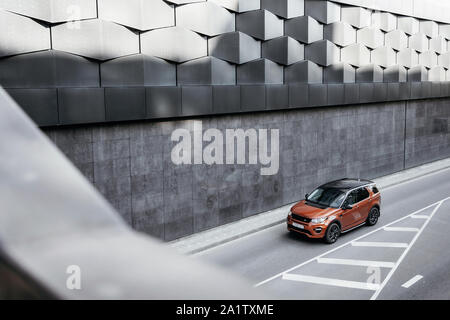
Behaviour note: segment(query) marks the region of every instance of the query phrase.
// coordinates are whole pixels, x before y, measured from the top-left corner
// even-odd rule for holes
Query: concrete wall
[[[140,122],[45,129],[47,134],[118,210],[133,227],[167,241],[227,223],[299,200],[314,187],[328,180],[345,177],[373,178],[395,172],[416,165],[450,156],[450,115],[449,98],[406,102],[395,102],[336,107],[316,108],[210,117],[166,122]],[[175,166],[171,161],[170,154],[174,143],[169,140],[174,129],[186,128],[192,131],[194,121],[203,120],[203,130],[210,128],[263,128],[280,130],[280,172],[273,176],[260,176],[260,166],[244,165],[191,165]]]

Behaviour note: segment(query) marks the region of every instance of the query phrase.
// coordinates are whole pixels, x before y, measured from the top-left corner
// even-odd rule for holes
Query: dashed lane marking
[[[424,277],[421,275],[417,275],[411,279],[403,284],[402,287],[407,288],[411,287],[413,285],[417,282],[421,280]]]

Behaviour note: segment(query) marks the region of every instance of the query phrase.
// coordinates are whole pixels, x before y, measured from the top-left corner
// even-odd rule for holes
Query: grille
[[[295,220],[300,221],[306,223],[310,223],[311,221],[311,219],[300,216],[296,214],[292,214],[292,218]]]
[[[298,232],[307,234],[311,235],[311,232],[307,230],[294,227],[295,226],[290,226],[290,228]]]

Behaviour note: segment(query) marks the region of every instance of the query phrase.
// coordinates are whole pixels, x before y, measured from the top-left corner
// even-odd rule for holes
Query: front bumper
[[[303,234],[310,238],[322,238],[324,237],[326,232],[327,224],[317,224],[307,223],[295,220],[290,216],[288,216],[287,221],[287,228],[289,231],[293,231],[298,233]],[[303,228],[297,227],[293,225],[295,224],[303,226]]]

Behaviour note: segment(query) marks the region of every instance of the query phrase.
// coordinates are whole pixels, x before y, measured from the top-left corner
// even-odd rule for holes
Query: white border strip
[[[421,275],[417,275],[402,285],[402,287],[407,288],[411,287],[413,285],[417,282],[421,280],[424,277]]]
[[[362,282],[344,280],[328,278],[311,276],[300,275],[294,274],[283,274],[282,279],[285,280],[304,282],[323,285],[336,286],[350,288],[370,290],[377,290],[380,285],[378,284]]]
[[[404,243],[384,242],[351,242],[352,246],[359,247],[370,247],[389,248],[406,248],[408,247],[408,243]]]
[[[395,266],[395,262],[376,261],[362,260],[347,259],[331,258],[319,258],[318,257],[317,262],[323,264],[327,264],[348,265],[356,266],[375,267],[392,268]]]

